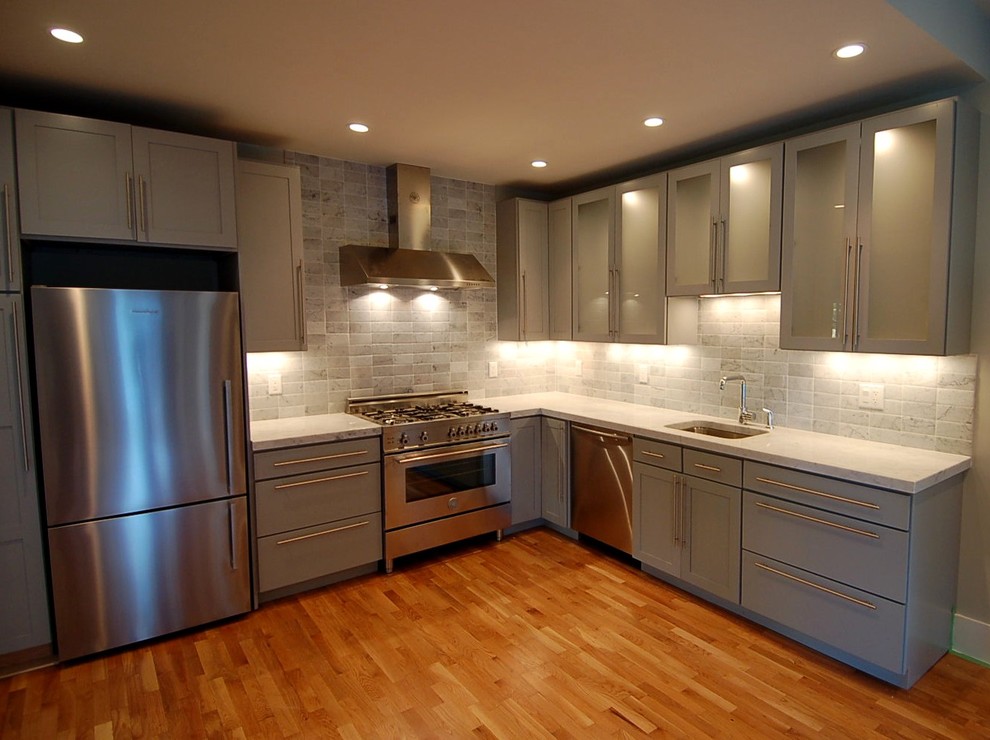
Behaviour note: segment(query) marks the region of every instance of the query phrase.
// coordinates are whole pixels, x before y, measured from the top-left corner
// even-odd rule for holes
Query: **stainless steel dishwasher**
[[[631,436],[572,423],[570,427],[571,465],[571,527],[576,531],[628,554],[632,553],[632,462],[633,444]]]

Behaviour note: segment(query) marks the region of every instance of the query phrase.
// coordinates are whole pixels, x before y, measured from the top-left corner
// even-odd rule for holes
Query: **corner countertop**
[[[250,430],[252,448],[255,452],[280,448],[337,441],[356,438],[381,436],[381,426],[347,413],[328,414],[259,421],[250,422]]]
[[[611,429],[694,448],[797,469],[906,493],[916,493],[965,471],[972,465],[970,457],[780,427],[761,435],[735,440],[716,438],[668,428],[669,424],[691,420],[726,421],[712,417],[648,406],[555,392],[484,398],[485,404],[509,413],[515,418],[540,414],[563,420],[605,425]]]

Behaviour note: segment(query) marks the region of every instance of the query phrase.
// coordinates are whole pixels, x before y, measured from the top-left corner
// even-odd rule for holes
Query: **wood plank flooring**
[[[990,669],[947,655],[910,692],[893,688],[668,586],[627,565],[542,528],[494,542],[473,542],[437,554],[400,559],[392,576],[374,575],[272,603],[242,619],[72,664],[37,670],[0,681],[0,735],[4,738],[267,738],[486,737],[509,738],[695,737],[964,738],[990,737]]]

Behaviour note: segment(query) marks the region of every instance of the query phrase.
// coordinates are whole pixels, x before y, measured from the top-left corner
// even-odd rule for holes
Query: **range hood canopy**
[[[386,169],[387,199],[390,247],[376,247],[360,245],[347,245],[340,248],[341,285],[376,285],[451,288],[469,288],[494,287],[495,281],[473,254],[431,251],[430,247],[431,237],[430,172],[428,168],[396,163]]]

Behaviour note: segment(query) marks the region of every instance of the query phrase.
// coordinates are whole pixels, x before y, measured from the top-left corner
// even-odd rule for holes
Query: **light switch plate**
[[[649,367],[647,364],[637,364],[637,383],[644,384],[648,383]]]
[[[488,366],[488,377],[493,378],[498,377],[498,365],[497,361],[489,361]]]
[[[880,410],[884,409],[884,385],[875,383],[861,383],[859,387],[859,408],[865,409]]]
[[[282,395],[282,378],[281,374],[271,374],[267,376],[268,386],[268,395]]]

